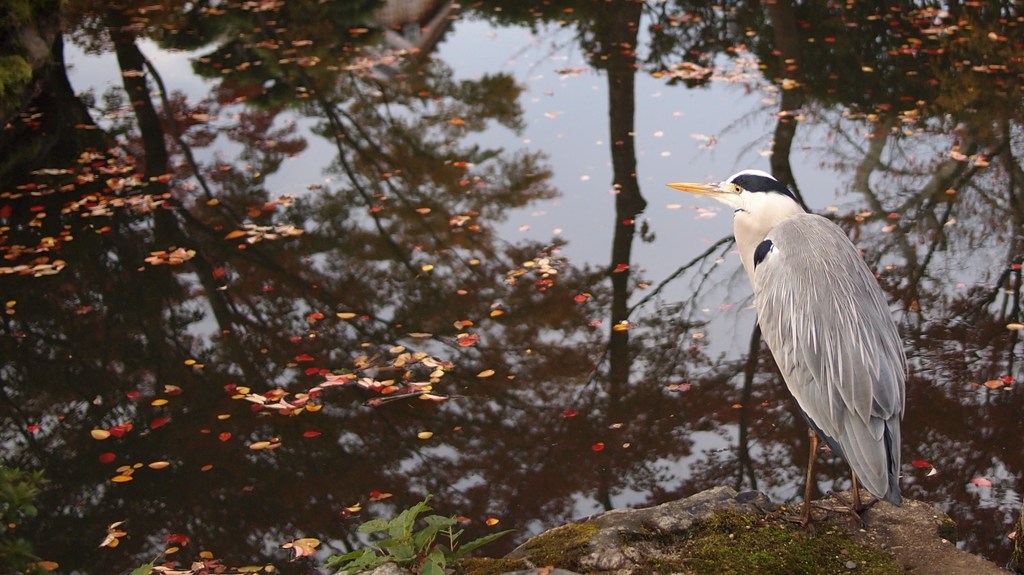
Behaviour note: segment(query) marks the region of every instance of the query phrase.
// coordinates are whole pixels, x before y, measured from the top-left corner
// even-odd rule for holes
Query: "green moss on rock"
[[[564,525],[545,532],[532,538],[522,545],[514,554],[518,557],[527,557],[533,565],[546,566],[551,565],[567,569],[585,572],[578,560],[590,551],[589,544],[591,539],[598,531],[597,526],[584,522]]]
[[[821,524],[810,530],[801,529],[780,519],[727,511],[716,514],[698,526],[682,544],[680,562],[683,570],[697,574],[736,575],[749,573],[799,575],[845,574],[854,572],[860,575],[879,575],[903,573],[892,557],[883,552],[857,544],[843,528],[833,525]]]

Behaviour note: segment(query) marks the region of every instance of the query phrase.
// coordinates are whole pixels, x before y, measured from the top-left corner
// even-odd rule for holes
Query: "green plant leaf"
[[[398,517],[391,520],[388,530],[392,538],[399,539],[407,539],[411,537],[414,524],[418,516],[422,513],[432,509],[426,503],[432,498],[429,494],[424,500],[401,512]]]
[[[430,548],[438,532],[444,528],[440,526],[429,525],[415,533],[412,538],[412,542],[416,549],[423,550]]]
[[[478,548],[510,533],[514,531],[510,529],[490,534],[468,542],[460,546],[457,550],[453,550],[453,558],[458,559]]]
[[[388,547],[384,549],[387,553],[388,558],[398,563],[401,563],[413,561],[418,556],[418,552],[411,542],[402,542]]]
[[[419,575],[445,575],[446,560],[443,552],[439,549],[435,549],[426,556],[420,566],[418,571]]]
[[[333,556],[326,561],[326,566],[331,568],[340,563],[338,570],[334,573],[338,574],[345,573],[351,575],[376,568],[386,562],[388,558],[379,556],[371,549],[367,548],[363,548],[345,554],[340,556]]]
[[[441,528],[448,527],[457,523],[453,517],[447,517],[439,515],[429,515],[423,518],[424,522],[431,526],[437,526]]]
[[[365,522],[358,527],[357,531],[361,533],[372,533],[386,531],[390,528],[390,520],[379,518]]]
[[[154,567],[152,563],[148,563],[139,566],[132,570],[129,575],[151,575],[153,572],[153,567]]]

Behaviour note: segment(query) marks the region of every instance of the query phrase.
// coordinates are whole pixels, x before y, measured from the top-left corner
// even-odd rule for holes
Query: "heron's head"
[[[707,183],[685,182],[669,183],[668,186],[678,190],[711,197],[733,208],[738,212],[743,211],[757,217],[763,209],[770,209],[774,203],[779,208],[789,207],[789,204],[797,204],[795,196],[786,186],[767,173],[759,170],[743,170],[718,183]]]
[[[804,211],[791,191],[784,185],[766,172],[755,170],[744,170],[719,183],[698,183],[684,182],[667,184],[672,188],[692,193],[711,197],[733,208],[734,212],[733,229],[744,267],[753,278],[754,256],[756,248],[776,225],[786,218]]]

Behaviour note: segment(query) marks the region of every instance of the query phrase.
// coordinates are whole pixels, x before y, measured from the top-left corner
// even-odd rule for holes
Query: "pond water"
[[[779,502],[800,500],[807,445],[805,426],[755,328],[750,289],[732,245],[729,211],[664,187],[671,180],[719,180],[744,167],[770,170],[793,187],[811,210],[836,218],[863,251],[890,301],[910,362],[902,447],[904,496],[931,503],[957,520],[961,547],[1004,564],[1022,487],[1021,265],[1024,260],[1024,134],[1021,129],[1024,36],[1019,8],[1008,3],[848,5],[585,1],[430,3],[315,1],[123,3],[118,9],[69,0],[49,77],[30,107],[8,118],[0,145],[0,278],[4,464],[46,474],[38,515],[17,528],[41,555],[69,573],[118,573],[147,562],[272,565],[281,573],[323,572],[323,559],[366,544],[355,528],[370,518],[391,516],[429,495],[437,513],[462,516],[467,538],[512,528],[516,532],[484,549],[494,556],[546,528],[608,508],[657,504],[717,485],[763,490]],[[850,486],[844,462],[824,454],[815,477],[821,492]],[[294,561],[285,544],[302,537],[321,540],[313,555]]]

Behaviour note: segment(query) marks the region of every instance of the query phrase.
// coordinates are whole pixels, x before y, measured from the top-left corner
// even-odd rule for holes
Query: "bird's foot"
[[[873,498],[865,503],[858,497],[854,497],[852,501],[847,500],[845,496],[835,492],[829,492],[829,495],[841,504],[835,506],[822,503],[814,503],[815,507],[831,512],[847,514],[854,518],[862,528],[866,526],[863,517],[863,513],[872,507],[880,500]]]
[[[803,528],[808,528],[813,520],[812,513],[812,507],[808,501],[801,505],[801,512],[798,514],[788,514],[781,516],[785,521],[798,524]]]

